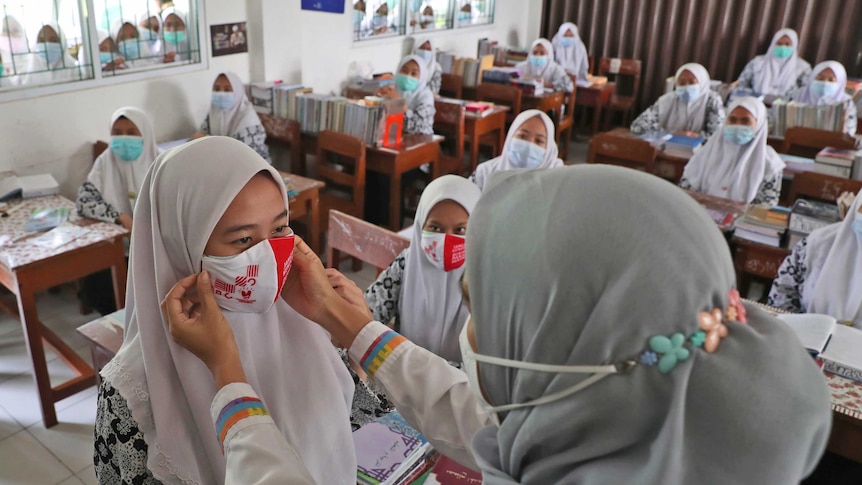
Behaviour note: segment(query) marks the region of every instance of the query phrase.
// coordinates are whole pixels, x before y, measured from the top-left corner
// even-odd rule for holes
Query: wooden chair
[[[453,74],[443,73],[441,81],[440,95],[446,97],[457,99],[462,99],[463,91],[463,77],[459,75]]]
[[[615,82],[614,92],[604,109],[604,122],[606,130],[614,112],[622,112],[622,126],[628,126],[633,108],[639,92],[642,64],[640,60],[632,59],[619,59],[620,63],[618,71],[612,72],[611,66],[613,58],[601,57],[598,68],[599,76],[606,76],[610,82]]]
[[[305,175],[305,157],[302,150],[301,139],[301,130],[300,125],[297,121],[266,114],[259,114],[259,117],[266,132],[267,136],[266,143],[271,146],[279,146],[287,148],[290,154],[291,172],[300,175]]]
[[[802,172],[794,176],[790,190],[788,199],[791,204],[800,198],[818,201],[835,203],[842,193],[849,192],[856,194],[862,189],[862,181],[841,178],[815,172]]]
[[[574,129],[575,121],[574,113],[576,104],[577,88],[576,80],[577,76],[568,73],[574,84],[573,93],[565,93],[565,109],[563,114],[560,118],[556,131],[556,141],[559,148],[560,157],[564,162],[568,159],[569,147],[572,137]]]
[[[410,241],[389,230],[336,210],[329,211],[328,224],[327,264],[331,268],[338,268],[337,262],[341,257],[341,253],[360,261],[369,263],[377,269],[377,274],[390,265],[400,253],[410,245]]]
[[[801,127],[792,127],[785,130],[784,142],[781,151],[779,152],[792,155],[810,158],[815,158],[818,152],[826,147],[832,147],[840,149],[856,149],[858,141],[855,137],[842,132],[837,132]]]
[[[653,145],[646,141],[633,138],[623,137],[606,133],[594,135],[590,141],[587,159],[587,163],[602,163],[632,168],[650,173],[654,173],[657,150]]]
[[[515,86],[502,84],[490,83],[482,83],[477,88],[477,100],[491,102],[509,107],[510,111],[507,114],[507,123],[512,123],[516,117],[520,114],[522,101],[522,91]]]
[[[361,139],[329,130],[325,130],[319,133],[316,160],[317,177],[327,185],[320,193],[320,216],[326,220],[330,211],[337,210],[358,217],[362,217],[364,213],[366,170],[366,149],[365,144]],[[359,271],[360,266],[355,263],[354,268]],[[337,261],[332,264],[338,265]]]
[[[448,174],[465,175],[464,163],[465,125],[465,107],[460,104],[437,100],[435,104],[436,110],[434,124],[434,133],[444,134],[446,139],[441,145],[441,150],[439,162],[441,166],[441,174]]]
[[[94,143],[93,148],[93,160],[94,162],[103,152],[109,148],[109,145],[103,141],[99,140]]]

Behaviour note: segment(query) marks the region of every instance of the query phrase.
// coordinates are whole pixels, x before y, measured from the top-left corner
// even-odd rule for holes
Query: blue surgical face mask
[[[141,155],[143,151],[143,138],[139,136],[113,136],[111,139],[110,148],[118,157],[125,161],[130,162],[137,160]]]
[[[536,67],[545,67],[548,63],[548,56],[539,56],[530,54],[529,58],[530,64]]]
[[[212,92],[212,105],[217,108],[224,110],[228,109],[234,104],[235,98],[235,94],[232,92]]]
[[[400,74],[396,75],[396,84],[398,88],[401,92],[412,92],[418,89],[420,83],[419,80],[411,76]]]
[[[154,41],[158,39],[157,33],[149,29],[145,28],[139,28],[138,30],[141,40],[149,42]]]
[[[754,131],[753,127],[744,125],[726,125],[723,129],[723,136],[726,141],[739,145],[745,145],[751,142],[754,137]]]
[[[858,239],[862,242],[862,214],[856,212],[854,216],[854,220],[852,224],[852,228]]]
[[[521,139],[513,138],[510,142],[507,150],[508,158],[515,167],[523,169],[534,169],[540,166],[544,159],[546,149],[535,144]]]
[[[421,18],[421,23],[429,24],[433,25],[435,22],[435,17],[432,15],[422,15]]]
[[[40,54],[44,54],[47,58],[48,64],[52,65],[58,62],[63,56],[63,50],[61,44],[53,42],[46,43],[42,42],[43,43],[37,43],[33,52]]]
[[[108,64],[108,63],[112,62],[115,57],[114,53],[108,52],[100,52],[100,60],[101,64]]]
[[[698,85],[689,85],[685,86],[680,86],[676,88],[676,94],[683,102],[687,103],[697,98],[700,93],[700,89]]]
[[[575,38],[573,37],[563,37],[560,42],[562,46],[567,48],[569,47],[573,47],[575,44]]]
[[[780,59],[785,59],[791,56],[793,52],[793,47],[781,45],[778,45],[773,48],[773,55]]]
[[[434,58],[434,54],[432,51],[428,50],[423,50],[421,49],[416,51],[416,55],[420,57],[425,60],[425,61],[430,63]]]
[[[122,54],[124,58],[129,59],[136,59],[140,57],[140,48],[139,44],[138,39],[130,39],[122,41],[118,45],[118,51]]]
[[[840,87],[837,82],[815,80],[811,82],[810,87],[811,92],[818,98],[821,98],[835,95],[839,91]]]
[[[473,15],[469,12],[465,12],[461,11],[458,15],[458,21],[461,22],[466,22],[471,20],[472,16]]]
[[[353,10],[353,24],[355,25],[359,25],[363,21],[366,13],[360,10]]]
[[[373,18],[372,19],[372,27],[377,28],[383,27],[387,25],[388,17],[385,15],[379,14],[375,14]]]
[[[185,41],[186,37],[186,31],[183,30],[171,32],[165,31],[164,35],[164,39],[167,44],[178,45]]]

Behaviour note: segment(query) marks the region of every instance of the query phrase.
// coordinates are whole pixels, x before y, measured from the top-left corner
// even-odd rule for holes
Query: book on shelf
[[[398,473],[405,471],[428,455],[427,440],[404,420],[396,410],[354,431],[353,438],[357,463],[357,483],[365,485],[379,485],[399,479]]]
[[[794,203],[791,209],[788,228],[806,236],[815,230],[840,221],[839,207],[835,204],[804,199],[798,199]]]
[[[790,209],[778,206],[772,207],[761,205],[749,205],[741,218],[734,224],[734,236],[743,239],[774,247],[780,247],[782,239],[787,229],[790,213]]]
[[[455,74],[455,65],[457,61],[458,57],[454,53],[443,51],[438,51],[436,57],[437,61],[441,66],[443,72],[450,74]]]
[[[531,96],[540,96],[544,94],[544,81],[540,78],[531,78],[524,77],[520,78],[514,79],[510,83],[520,89],[524,95]]]
[[[477,58],[481,58],[484,56],[490,55],[495,56],[494,48],[497,46],[498,42],[496,41],[491,41],[486,38],[478,40]]]
[[[816,156],[814,170],[818,172],[845,178],[850,178],[853,170],[854,161],[856,157],[856,150],[846,150],[830,147],[825,147]]]
[[[822,370],[858,382],[862,382],[862,334],[862,330],[840,323],[834,326],[832,337],[824,351],[820,353],[819,358],[822,363]]]
[[[278,80],[276,81],[250,83],[247,87],[247,93],[254,110],[259,113],[266,114],[273,114],[274,104],[274,88],[283,82]]]
[[[795,314],[786,313],[777,315],[776,318],[787,324],[793,330],[803,347],[807,349],[812,356],[816,357],[824,351],[829,343],[837,324],[836,319],[828,315],[804,313],[802,314]]]
[[[527,60],[529,56],[529,50],[523,49],[513,48],[509,48],[506,52],[506,57],[505,64],[510,65],[514,65],[518,63],[523,62]]]
[[[778,100],[772,106],[772,115],[771,136],[783,137],[787,128],[794,127],[804,127],[828,131],[839,132],[843,131],[845,122],[845,107],[843,103],[816,106],[812,106],[795,101],[786,102]]]
[[[482,82],[489,83],[509,84],[512,80],[520,77],[520,73],[516,68],[502,67],[493,67],[493,68],[485,70],[482,75]]]
[[[786,166],[790,171],[797,172],[814,171],[814,166],[815,160],[811,158],[779,153],[779,157],[784,161]]]

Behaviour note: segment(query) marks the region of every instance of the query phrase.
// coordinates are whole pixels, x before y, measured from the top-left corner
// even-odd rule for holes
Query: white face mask
[[[294,244],[294,234],[288,236],[269,239],[259,243],[240,254],[226,257],[204,256],[202,260],[202,269],[210,273],[216,300],[221,308],[227,311],[246,313],[264,313],[272,307],[280,295],[292,264]]]
[[[447,234],[423,231],[422,236],[422,248],[423,252],[432,264],[439,269],[448,272],[460,268],[465,263],[465,237]]]
[[[471,323],[472,314],[462,329],[459,340],[462,356],[463,368],[467,375],[469,384],[473,392],[494,423],[499,427],[500,421],[498,413],[542,405],[554,402],[572,395],[586,388],[611,374],[622,373],[627,371],[635,365],[635,361],[629,361],[621,364],[598,366],[566,366],[516,361],[497,357],[482,355],[474,352],[469,342],[467,330]],[[478,362],[494,365],[540,372],[555,373],[594,374],[570,388],[523,403],[519,403],[496,406],[492,406],[485,398],[482,392],[478,376]]]

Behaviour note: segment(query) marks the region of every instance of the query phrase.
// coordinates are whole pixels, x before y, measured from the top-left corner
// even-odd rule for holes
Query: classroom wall
[[[157,140],[162,141],[174,139],[192,134],[204,119],[210,103],[210,86],[217,73],[227,70],[235,72],[247,82],[249,75],[249,54],[239,54],[209,59],[209,69],[143,81],[123,83],[110,86],[22,100],[0,103],[0,171],[14,171],[19,174],[51,173],[61,185],[61,191],[65,196],[74,198],[78,187],[92,167],[92,144],[97,140],[108,140],[110,115],[118,108],[127,105],[143,107],[154,120]],[[246,20],[246,0],[205,0],[207,23],[227,23]],[[208,29],[203,41],[209,46]]]

